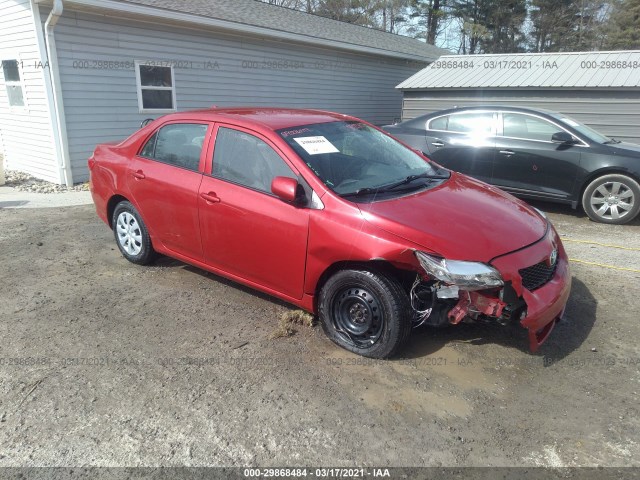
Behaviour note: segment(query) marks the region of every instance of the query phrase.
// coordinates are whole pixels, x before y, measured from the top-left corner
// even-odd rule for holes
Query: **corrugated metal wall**
[[[102,61],[131,62],[135,60],[176,61],[175,76],[178,110],[217,106],[245,105],[317,108],[337,111],[358,116],[378,124],[390,123],[401,115],[402,94],[393,87],[426,65],[396,60],[262,38],[247,37],[122,20],[113,20],[108,17],[66,11],[55,30],[74,181],[87,179],[86,160],[97,143],[124,139],[138,128],[141,120],[159,115],[139,114],[134,68],[81,68],[81,61]]]
[[[3,72],[0,67],[0,132],[7,168],[26,171],[38,177],[49,181],[58,182],[59,178],[47,99],[45,94],[44,67],[41,62],[30,4],[28,0],[0,0],[0,17],[2,24],[0,31],[0,60],[17,60],[21,62],[19,70],[23,84],[23,94],[25,101],[25,107],[9,107]]]
[[[434,90],[430,91],[404,91],[402,120],[407,120],[421,115],[456,106],[499,105],[542,108],[559,112],[572,117],[604,134],[621,140],[640,144],[640,90],[617,90],[603,88],[596,90],[552,90],[544,91],[523,89],[492,91],[457,90],[453,91]]]

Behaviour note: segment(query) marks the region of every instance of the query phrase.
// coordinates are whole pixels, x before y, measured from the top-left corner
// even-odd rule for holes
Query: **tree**
[[[536,52],[579,51],[598,49],[601,45],[603,26],[608,16],[608,4],[600,0],[532,0],[530,11],[532,26],[531,42],[530,49]]]
[[[640,0],[619,0],[614,3],[608,24],[604,28],[604,47],[608,49],[640,49]]]
[[[411,34],[417,38],[421,37],[425,39],[427,43],[435,45],[437,39],[444,29],[445,20],[448,15],[446,8],[448,0],[412,0],[410,3],[410,18],[414,20],[414,23],[410,30]]]

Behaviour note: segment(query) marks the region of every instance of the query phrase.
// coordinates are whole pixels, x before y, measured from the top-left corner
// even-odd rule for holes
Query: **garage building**
[[[408,120],[421,115],[457,106],[498,105],[542,108],[563,113],[605,134],[624,141],[640,143],[640,51],[618,51],[614,52],[590,52],[531,54],[507,54],[460,56],[444,56],[397,86],[403,93],[402,120]]]
[[[393,87],[446,52],[416,40],[250,0],[0,0],[0,147],[5,153],[6,168],[26,171],[42,179],[67,185],[88,180],[87,160],[97,143],[124,139],[137,129],[143,120],[171,112],[213,106],[246,105],[328,109],[358,116],[377,124],[389,123],[400,116],[402,97]]]

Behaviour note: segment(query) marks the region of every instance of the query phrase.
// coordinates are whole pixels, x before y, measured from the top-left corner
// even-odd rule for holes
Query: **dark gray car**
[[[499,187],[519,197],[530,199],[540,199],[570,204],[575,208],[581,204],[588,216],[594,221],[612,224],[622,224],[630,221],[640,212],[640,145],[625,143],[605,136],[565,115],[544,110],[512,107],[487,106],[458,108],[436,112],[397,124],[383,127],[386,131],[415,149],[419,149],[442,166],[471,176]]]

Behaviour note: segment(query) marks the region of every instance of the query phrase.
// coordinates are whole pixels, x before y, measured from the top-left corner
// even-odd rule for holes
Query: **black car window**
[[[446,131],[448,127],[448,121],[450,116],[442,116],[444,117],[439,117],[434,119],[430,121],[428,128],[428,129],[433,130],[439,130]]]
[[[544,141],[550,141],[553,134],[562,130],[557,126],[541,118],[515,113],[503,113],[503,136],[524,139]]]
[[[225,180],[265,192],[270,193],[272,180],[278,176],[297,178],[294,173],[275,150],[263,141],[253,135],[221,126],[218,131],[214,150],[212,175]]]
[[[150,138],[140,152],[140,156],[195,171],[198,171],[203,143],[208,126],[204,124],[171,124],[163,127]]]
[[[477,135],[491,135],[493,130],[493,112],[466,112],[468,113],[454,114],[450,115],[448,121],[447,131],[472,134]]]

